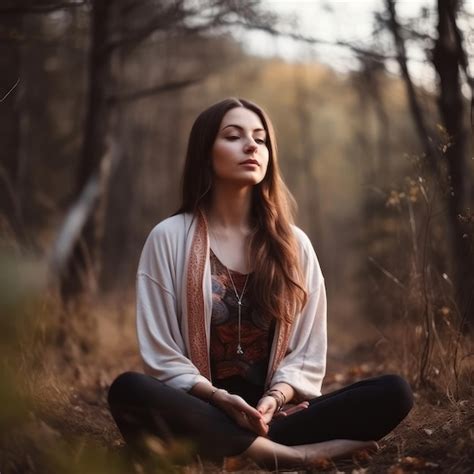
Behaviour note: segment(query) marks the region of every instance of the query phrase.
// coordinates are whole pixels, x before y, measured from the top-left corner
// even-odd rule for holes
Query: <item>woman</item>
[[[361,448],[376,448],[376,441],[393,429],[409,413],[413,402],[409,385],[398,376],[388,375],[364,380],[332,393],[320,396],[326,361],[326,301],[324,281],[315,253],[307,236],[292,223],[292,198],[280,176],[272,124],[260,107],[246,100],[230,98],[217,103],[200,114],[193,125],[189,139],[183,182],[183,201],[178,213],[158,224],[149,235],[142,252],[137,275],[137,326],[139,343],[146,374],[127,372],[116,379],[109,390],[109,402],[113,416],[125,440],[136,446],[145,434],[152,434],[166,440],[177,437],[191,439],[202,456],[214,459],[239,455],[267,466],[276,464],[288,467],[314,464],[321,458],[347,455]]]

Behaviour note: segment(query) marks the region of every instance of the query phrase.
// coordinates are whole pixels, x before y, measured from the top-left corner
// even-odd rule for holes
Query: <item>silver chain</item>
[[[241,356],[244,352],[241,345],[241,316],[242,300],[244,296],[249,276],[249,273],[247,273],[243,289],[240,296],[237,291],[234,281],[230,272],[229,268],[221,262],[226,270],[232,284],[232,285],[238,305],[238,343],[236,353]],[[218,242],[215,236],[209,227],[210,234],[211,234],[216,245],[216,247],[220,254],[222,255],[219,247]]]

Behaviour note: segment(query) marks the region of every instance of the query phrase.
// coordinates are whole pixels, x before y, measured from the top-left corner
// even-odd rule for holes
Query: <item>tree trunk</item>
[[[0,28],[2,32],[0,44],[0,97],[0,142],[2,151],[0,163],[0,231],[11,232],[20,242],[24,241],[24,228],[19,198],[17,194],[20,124],[18,94],[20,86],[17,82],[20,78],[20,46],[18,38],[22,30],[22,17],[18,15],[5,15],[0,17]]]
[[[79,196],[93,177],[98,177],[99,183],[99,193],[84,225],[82,231],[62,272],[60,280],[60,290],[63,301],[67,302],[78,297],[86,291],[94,291],[97,287],[97,277],[100,270],[100,263],[99,246],[103,232],[104,211],[108,180],[110,173],[110,160],[104,160],[107,151],[107,142],[109,119],[109,113],[106,101],[106,88],[110,81],[110,56],[107,50],[108,23],[111,7],[111,0],[94,0],[92,4],[91,19],[91,40],[89,58],[89,70],[87,108],[84,130],[83,147],[75,195]]]
[[[458,1],[438,0],[438,35],[433,54],[433,62],[438,74],[440,92],[438,102],[441,117],[449,139],[449,143],[446,149],[445,156],[447,163],[451,191],[448,195],[448,209],[451,226],[453,254],[455,261],[455,279],[458,295],[459,309],[465,325],[472,327],[474,323],[473,298],[474,292],[474,254],[471,236],[464,230],[461,217],[467,214],[469,205],[469,167],[467,163],[468,151],[468,128],[465,121],[466,113],[465,103],[461,90],[460,65],[462,60],[455,36],[456,16],[459,5]]]

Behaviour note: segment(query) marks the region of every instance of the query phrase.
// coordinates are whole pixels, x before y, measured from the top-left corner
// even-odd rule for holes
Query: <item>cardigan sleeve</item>
[[[295,401],[307,400],[321,395],[321,388],[326,368],[327,336],[327,304],[324,280],[315,252],[309,240],[303,232],[298,229],[303,249],[303,268],[305,269],[308,292],[308,300],[302,311],[296,318],[286,354],[272,377],[271,386],[282,381],[292,386],[295,391]]]
[[[146,373],[175,388],[189,390],[198,382],[209,382],[205,377],[201,376],[198,370],[187,357],[186,348],[179,324],[178,306],[178,297],[175,290],[176,286],[173,276],[175,272],[173,254],[173,249],[176,244],[176,236],[172,235],[159,225],[151,233],[147,240],[143,249],[137,273],[136,287],[137,303],[137,333],[140,352]]]

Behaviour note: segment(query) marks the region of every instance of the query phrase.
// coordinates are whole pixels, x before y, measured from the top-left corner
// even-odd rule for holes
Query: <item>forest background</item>
[[[416,405],[408,420],[384,442],[380,453],[346,468],[362,472],[396,472],[434,470],[471,473],[474,467],[474,373],[472,333],[474,321],[474,210],[472,127],[474,7],[470,1],[441,0],[421,2],[415,16],[399,16],[398,2],[387,0],[374,5],[371,34],[362,40],[318,39],[318,16],[314,16],[314,32],[298,28],[298,19],[279,15],[276,2],[253,0],[95,0],[45,1],[4,1],[0,7],[0,333],[2,361],[0,395],[0,472],[169,472],[191,450],[151,443],[156,455],[150,465],[131,465],[106,407],[107,388],[119,372],[140,369],[134,325],[135,272],[143,243],[154,225],[177,210],[180,196],[180,178],[190,126],[201,109],[227,96],[245,97],[265,107],[274,122],[284,177],[299,206],[297,222],[311,238],[325,275],[329,302],[329,363],[324,392],[371,375],[396,371],[408,379],[415,391]],[[290,38],[307,49],[304,60],[254,54],[249,33],[257,31],[269,42]],[[317,53],[329,43],[345,56],[345,69],[331,67],[331,58]],[[193,465],[194,472],[220,470],[220,466]],[[424,81],[416,72],[420,66],[431,72]],[[331,3],[320,2],[321,11],[331,14]],[[321,469],[343,469],[330,462]]]

